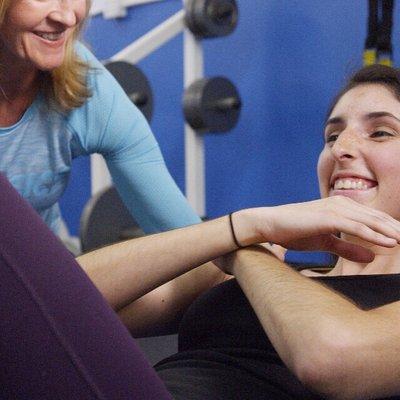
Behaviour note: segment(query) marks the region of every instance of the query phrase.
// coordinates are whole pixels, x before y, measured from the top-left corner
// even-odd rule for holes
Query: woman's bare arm
[[[193,270],[206,262],[237,249],[233,239],[228,217],[223,217],[205,223],[128,241],[101,249],[78,258],[79,263],[112,306],[119,311],[124,320],[134,332],[145,333],[147,328],[152,329],[158,321],[174,321],[193,299],[203,291],[225,279],[225,275],[210,264],[198,270]],[[277,207],[267,207],[243,210],[234,214],[235,232],[241,244],[246,245],[269,241],[281,244],[286,247],[331,251],[339,255],[358,261],[366,262],[373,259],[373,253],[363,247],[337,239],[334,233],[343,232],[359,236],[364,240],[380,245],[394,247],[400,239],[400,223],[385,214],[361,205],[348,199],[339,197],[317,201]]]
[[[242,249],[224,261],[231,266],[231,271],[235,276],[255,311],[269,338],[282,359],[292,372],[309,388],[333,399],[365,399],[382,398],[400,393],[400,383],[398,377],[400,366],[400,302],[395,303],[369,311],[363,311],[346,298],[321,284],[299,274],[262,248]]]
[[[208,222],[124,242],[103,248],[84,255],[76,259],[115,310],[119,310],[158,287],[221,255],[236,249],[230,230],[228,217],[223,217]],[[205,272],[213,281],[224,274],[215,268],[207,268]],[[192,286],[198,283],[194,282]]]

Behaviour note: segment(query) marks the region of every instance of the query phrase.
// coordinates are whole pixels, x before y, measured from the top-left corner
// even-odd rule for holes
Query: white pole
[[[100,154],[92,154],[90,157],[90,162],[91,168],[90,166],[91,176],[91,195],[93,196],[97,193],[112,185],[112,179],[104,159]]]
[[[121,18],[126,16],[127,15],[127,11],[125,6],[123,5],[121,0],[113,0],[109,1],[106,1],[103,6],[103,15],[105,19]]]
[[[126,15],[126,8],[128,7],[135,6],[158,1],[166,1],[164,0],[92,0],[92,5],[90,11],[90,15],[93,16],[100,13],[104,13],[104,18],[115,18],[122,17]],[[111,7],[117,10],[114,15],[110,12]],[[118,7],[119,11],[118,9],[114,7]]]
[[[206,215],[205,188],[205,171],[204,148],[204,144],[202,135],[195,131],[185,122],[185,175],[186,195],[189,202],[198,214],[202,217]],[[199,79],[203,78],[204,74],[204,70],[203,51],[201,43],[191,32],[187,27],[184,31],[184,85],[186,89],[190,84]]]
[[[150,54],[177,35],[185,28],[185,14],[184,10],[181,10],[159,25],[110,58],[110,61],[126,61],[135,64]]]

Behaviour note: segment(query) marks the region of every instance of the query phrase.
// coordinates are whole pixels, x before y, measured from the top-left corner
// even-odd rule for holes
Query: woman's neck
[[[17,122],[21,117],[33,101],[37,94],[39,88],[40,78],[40,71],[32,65],[18,58],[3,45],[5,44],[0,41],[0,126],[8,126]]]
[[[40,79],[39,72],[33,72],[24,74],[23,72],[19,73],[16,70],[4,72],[3,68],[0,66],[0,127],[6,127],[14,124],[19,121],[22,116],[34,100],[38,92]]]
[[[387,248],[369,244],[353,237],[347,237],[346,240],[369,249],[376,255],[373,261],[369,263],[361,263],[353,262],[340,257],[334,268],[328,275],[362,275],[385,274],[389,274],[400,273],[400,244],[393,248]]]

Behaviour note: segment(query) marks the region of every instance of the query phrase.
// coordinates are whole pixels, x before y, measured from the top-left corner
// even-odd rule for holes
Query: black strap
[[[369,0],[369,7],[368,26],[368,30],[367,37],[365,43],[365,49],[377,49],[378,23],[378,0]]]
[[[393,54],[392,43],[393,12],[394,6],[394,0],[369,0],[368,30],[367,37],[365,41],[364,58],[364,65],[371,65],[377,63],[388,65],[392,65]]]
[[[393,56],[392,43],[393,12],[394,4],[394,0],[382,0],[381,9],[381,20],[378,33],[377,45],[378,57],[378,62],[388,65],[392,65]]]

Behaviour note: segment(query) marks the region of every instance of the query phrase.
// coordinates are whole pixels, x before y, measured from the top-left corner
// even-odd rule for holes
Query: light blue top
[[[0,169],[24,198],[28,200],[54,232],[58,232],[61,220],[58,202],[68,182],[72,160],[78,156],[99,153],[104,156],[115,184],[129,210],[144,231],[148,233],[166,230],[199,222],[199,218],[191,208],[171,177],[166,167],[158,145],[144,117],[127,97],[114,78],[94,56],[83,45],[79,44],[77,50],[80,57],[94,68],[89,72],[88,81],[92,96],[84,105],[66,114],[48,108],[44,98],[40,94],[15,125],[0,129]]]

